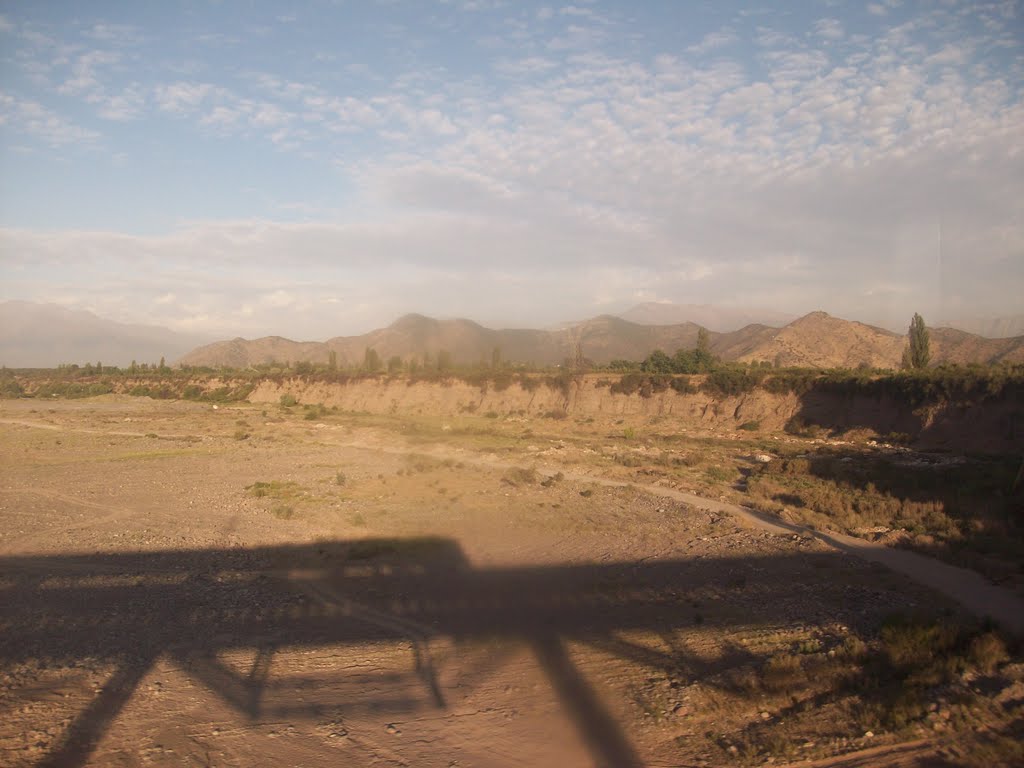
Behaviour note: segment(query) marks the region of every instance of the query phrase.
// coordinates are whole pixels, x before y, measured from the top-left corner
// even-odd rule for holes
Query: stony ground
[[[244,404],[219,405],[108,396],[85,401],[0,401],[0,765],[418,765],[430,766],[745,765],[827,759],[835,764],[916,764],[927,759],[957,759],[953,735],[990,729],[998,699],[1022,698],[1022,683],[1003,682],[982,707],[937,698],[927,718],[893,733],[873,726],[870,697],[853,687],[857,643],[870,642],[885,616],[915,610],[955,616],[958,608],[895,573],[842,554],[810,536],[765,532],[708,505],[665,500],[633,486],[609,487],[601,479],[629,478],[621,436],[588,425],[556,422],[414,421]],[[721,475],[714,441],[700,435],[678,447],[681,484],[710,497],[729,496],[744,445]],[[690,471],[684,457],[698,451],[705,457]]]

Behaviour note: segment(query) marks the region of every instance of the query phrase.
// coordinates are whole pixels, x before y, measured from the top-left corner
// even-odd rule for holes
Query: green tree
[[[369,372],[377,372],[381,367],[381,361],[379,356],[375,349],[370,347],[367,347],[364,354],[364,369]]]
[[[930,339],[929,332],[921,315],[915,312],[910,325],[908,335],[908,344],[903,354],[902,367],[906,369],[923,369],[927,367],[930,361]]]
[[[452,365],[452,358],[451,353],[447,350],[442,349],[438,351],[437,364],[437,369],[440,373],[451,369]]]
[[[336,372],[338,369],[338,362],[337,351],[332,349],[329,353],[328,367],[331,372]]]
[[[655,350],[645,359],[641,365],[641,370],[646,373],[665,374],[673,373],[673,367],[672,360],[663,350]]]
[[[501,350],[500,346],[495,346],[492,351],[491,362],[491,368],[496,370],[502,367],[502,359]]]
[[[394,374],[398,373],[402,370],[403,364],[402,357],[395,355],[388,359],[387,369],[389,374]]]
[[[705,370],[710,369],[716,360],[711,350],[709,333],[706,328],[700,327],[698,331],[696,346],[694,352],[694,360],[696,364],[700,369]]]

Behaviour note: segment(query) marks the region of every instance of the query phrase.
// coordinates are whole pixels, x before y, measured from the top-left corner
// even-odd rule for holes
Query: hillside
[[[953,328],[937,328],[930,331],[932,356],[935,361],[963,364],[982,361],[992,363],[1004,362],[1017,363],[1024,362],[1024,337],[1020,336],[1008,338],[985,338]]]
[[[106,365],[127,366],[133,361],[155,363],[163,356],[170,362],[207,340],[200,336],[178,333],[164,327],[121,323],[102,318],[88,311],[72,310],[57,305],[18,301],[0,302],[0,363],[9,367],[55,367],[63,363],[101,362]]]
[[[542,366],[557,365],[572,357],[579,344],[585,357],[600,365],[616,359],[641,360],[656,348],[669,352],[695,346],[699,326],[692,323],[669,325],[643,325],[605,315],[560,330],[489,329],[466,319],[440,320],[412,314],[404,316],[391,325],[360,336],[336,337],[324,342],[297,342],[279,337],[219,342],[195,349],[180,360],[190,365],[244,367],[272,362],[327,362],[333,350],[341,366],[361,364],[367,348],[373,348],[384,362],[394,356],[422,361],[426,355],[435,360],[441,351],[449,353],[456,364],[489,363],[496,349],[504,361]],[[724,361],[764,361],[785,366],[898,368],[907,337],[876,327],[815,311],[781,328],[753,324],[729,333],[710,333],[712,350]],[[931,329],[933,362],[986,363],[1024,361],[1024,338],[987,339],[952,329]]]
[[[779,330],[769,338],[765,338],[746,353],[738,355],[736,359],[744,362],[765,361],[783,366],[818,367],[822,368],[867,366],[881,368],[898,368],[906,341],[905,337],[877,327],[833,317],[823,312],[812,312]]]

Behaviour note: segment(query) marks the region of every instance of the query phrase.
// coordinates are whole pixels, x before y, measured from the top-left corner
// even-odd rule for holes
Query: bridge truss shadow
[[[471,568],[457,543],[442,537],[340,541],[263,548],[141,552],[71,556],[10,556],[0,558],[0,666],[23,663],[74,664],[90,658],[112,663],[117,670],[40,762],[41,766],[84,766],[147,672],[161,656],[173,659],[236,710],[252,720],[268,714],[264,700],[272,658],[281,651],[396,639],[412,645],[412,666],[429,702],[442,710],[448,706],[430,649],[432,639],[518,641],[529,647],[597,765],[624,768],[643,764],[628,736],[572,660],[567,645],[574,642],[650,668],[690,669],[696,676],[708,671],[706,662],[677,644],[665,652],[623,639],[631,631],[648,631],[665,637],[705,620],[727,633],[791,623],[795,614],[809,620],[837,617],[854,626],[857,612],[845,612],[843,588],[822,575],[848,566],[842,555],[826,553],[508,568]],[[219,652],[256,648],[251,668],[244,674],[218,660]],[[377,709],[407,710],[413,704],[399,696],[372,702]],[[312,714],[313,705],[299,702],[274,716]],[[742,616],[727,607],[739,584],[744,591]],[[817,579],[811,594],[793,587]]]

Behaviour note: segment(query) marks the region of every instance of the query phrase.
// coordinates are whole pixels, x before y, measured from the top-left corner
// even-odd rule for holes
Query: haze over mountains
[[[197,335],[182,334],[160,326],[118,323],[83,310],[72,310],[57,305],[20,301],[0,302],[0,363],[9,367],[55,367],[64,363],[100,362],[106,365],[127,366],[133,361],[154,363],[164,356],[169,363],[210,339]]]
[[[704,327],[711,331],[723,333],[737,330],[753,324],[775,327],[781,327],[797,319],[796,315],[779,312],[769,309],[753,307],[736,307],[705,304],[678,304],[666,302],[644,302],[616,315],[624,320],[643,325],[669,325],[690,322]]]
[[[623,315],[648,320],[644,324],[608,314],[553,330],[519,329],[490,329],[466,319],[435,319],[412,313],[389,325],[362,335],[334,337],[325,341],[295,341],[275,335],[251,340],[241,338],[204,344],[207,340],[154,326],[124,324],[58,306],[11,301],[0,303],[0,363],[12,367],[54,367],[62,363],[98,362],[123,366],[133,361],[155,363],[159,358],[191,365],[242,367],[272,362],[327,362],[333,350],[341,365],[360,365],[367,348],[373,348],[384,362],[395,355],[406,361],[446,353],[458,364],[489,363],[496,348],[503,361],[554,366],[573,356],[579,344],[586,358],[601,365],[616,359],[641,360],[657,348],[667,352],[694,347],[700,326],[709,327],[713,352],[725,361],[758,361],[814,367],[898,367],[907,337],[884,329],[815,312],[773,328],[785,315],[753,309],[748,314],[761,320],[736,328],[747,310],[696,305],[641,304]],[[934,362],[1024,362],[1024,336],[989,339],[952,328],[930,328]],[[664,322],[686,315],[702,321]]]

